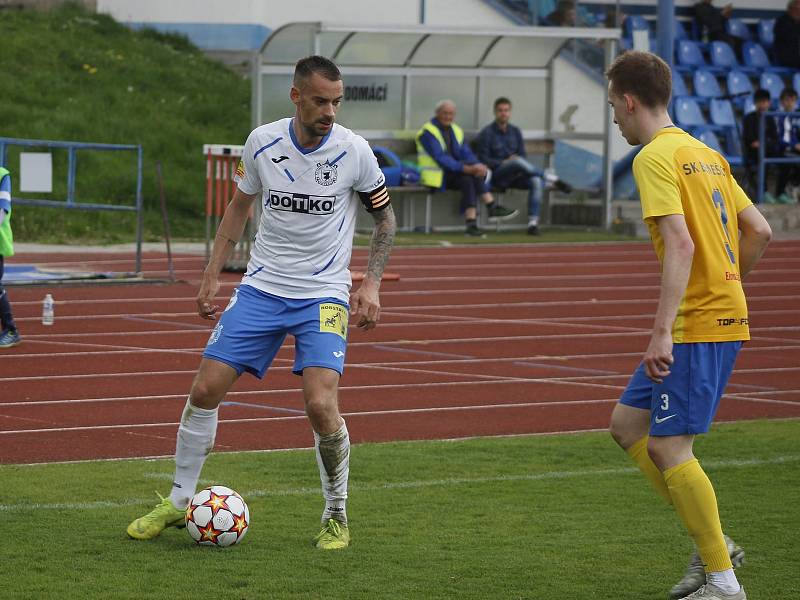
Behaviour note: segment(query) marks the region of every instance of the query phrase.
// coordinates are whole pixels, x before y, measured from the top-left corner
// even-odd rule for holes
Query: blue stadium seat
[[[766,71],[762,73],[760,80],[760,87],[770,92],[772,105],[775,106],[783,89],[786,87],[781,77],[777,73]]]
[[[753,74],[757,74],[759,70],[751,67],[742,67],[739,62],[731,46],[725,42],[721,41],[714,41],[710,43],[710,56],[712,64],[727,70],[734,69],[742,70]]]
[[[774,31],[775,19],[763,19],[758,22],[757,29],[759,43],[765,48],[771,49],[774,44]]]
[[[653,34],[647,19],[640,15],[628,15],[625,19],[623,27],[625,37],[633,38],[633,31],[647,31],[649,37]]]
[[[751,95],[746,96],[743,103],[743,109],[742,107],[743,114],[748,114],[755,111],[756,109],[754,102],[753,94],[749,94]]]
[[[746,95],[751,95],[754,91],[752,84],[747,74],[739,70],[731,70],[727,76],[727,89],[728,95],[732,97],[732,101],[737,107],[741,108],[745,101]]]
[[[699,69],[694,72],[693,79],[693,83],[695,95],[705,98],[718,98],[724,96],[715,75],[709,71],[704,69]]]
[[[738,128],[729,128],[726,132],[725,138],[727,151],[724,156],[731,166],[742,166],[744,163],[742,152],[742,143],[741,134]]]
[[[691,40],[678,40],[676,50],[677,60],[676,68],[680,71],[691,72],[698,68],[708,68],[709,66],[702,54],[699,44]]]
[[[710,101],[710,112],[711,122],[717,126],[726,128],[730,127],[735,128],[737,124],[732,106],[730,101],[726,99],[721,99],[715,98]]]
[[[697,102],[691,98],[675,98],[674,107],[676,122],[681,128],[686,129],[694,127],[708,125]]]
[[[753,42],[745,42],[742,49],[744,64],[749,67],[754,67],[762,70],[785,74],[793,72],[794,70],[786,67],[772,66],[772,65],[766,52],[760,44]]]
[[[792,82],[792,86],[800,95],[800,70],[793,75]]]
[[[691,130],[691,135],[709,147],[721,153],[724,153],[722,147],[716,134],[709,127],[696,127]]]
[[[747,25],[739,19],[735,18],[729,18],[726,25],[728,34],[738,37],[747,41],[752,40],[752,33]]]
[[[672,97],[682,97],[690,95],[687,87],[685,81],[680,73],[673,71],[672,76]]]
[[[683,22],[676,19],[674,23],[674,40],[679,40],[690,39],[688,34],[685,26]]]

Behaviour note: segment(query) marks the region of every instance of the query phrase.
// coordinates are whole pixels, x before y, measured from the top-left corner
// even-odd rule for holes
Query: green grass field
[[[357,599],[518,598],[632,599],[661,598],[681,574],[692,547],[672,509],[664,505],[605,433],[356,445],[352,451],[351,497],[348,506],[354,544],[344,552],[322,553],[310,545],[322,506],[316,464],[310,450],[261,453],[213,454],[206,463],[203,483],[225,483],[243,493],[252,512],[252,526],[241,546],[223,550],[195,546],[184,530],[170,529],[151,543],[127,540],[125,526],[157,500],[152,490],[168,491],[171,478],[171,460],[148,460],[0,467],[4,487],[0,515],[6,542],[2,562],[4,598],[160,598],[283,599],[336,598]],[[716,487],[726,531],[747,549],[747,565],[738,572],[752,600],[800,598],[796,572],[800,420],[722,424],[697,442],[697,451]]]

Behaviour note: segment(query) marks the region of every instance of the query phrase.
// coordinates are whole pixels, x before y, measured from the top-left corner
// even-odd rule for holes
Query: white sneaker
[[[704,566],[698,553],[695,551],[682,578],[670,591],[670,598],[675,599],[683,598],[701,588],[706,582],[706,576]],[[739,546],[729,537],[724,535],[730,558],[734,568],[738,568],[744,564],[745,551]]]
[[[706,584],[692,594],[686,596],[681,600],[746,600],[747,597],[742,586],[736,594],[727,594],[715,585],[711,584]]]

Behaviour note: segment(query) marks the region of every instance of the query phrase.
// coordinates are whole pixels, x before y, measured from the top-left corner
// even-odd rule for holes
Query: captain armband
[[[390,196],[387,188],[384,184],[370,192],[358,192],[359,196],[367,211],[371,213],[379,211],[384,209],[390,205]]]

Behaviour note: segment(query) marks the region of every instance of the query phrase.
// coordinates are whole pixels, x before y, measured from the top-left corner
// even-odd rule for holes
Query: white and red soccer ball
[[[186,510],[185,522],[187,530],[196,543],[209,546],[226,547],[234,545],[241,541],[248,529],[250,521],[249,508],[241,496],[233,490],[227,487],[219,485],[214,485],[199,492],[194,496]]]

